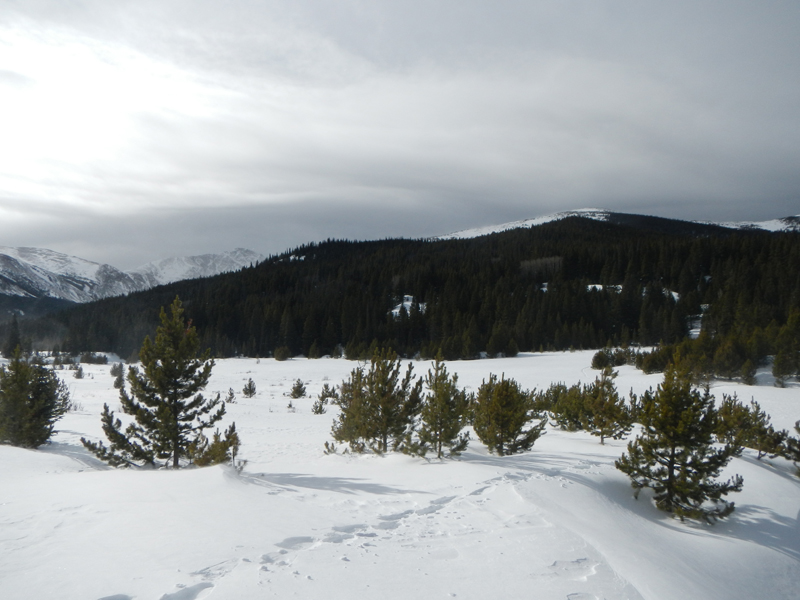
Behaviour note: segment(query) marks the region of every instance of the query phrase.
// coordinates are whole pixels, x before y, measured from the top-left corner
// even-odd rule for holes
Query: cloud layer
[[[44,246],[124,267],[171,255],[200,253],[246,246],[265,253],[328,237],[370,238],[440,234],[463,228],[587,206],[684,218],[729,220],[773,218],[797,213],[800,205],[800,64],[799,5],[795,2],[678,2],[666,4],[584,1],[531,2],[413,1],[175,2],[90,0],[80,3],[33,1],[0,7],[0,231],[4,245]]]

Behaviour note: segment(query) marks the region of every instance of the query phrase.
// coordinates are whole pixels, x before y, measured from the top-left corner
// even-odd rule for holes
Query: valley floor
[[[675,520],[655,509],[646,492],[635,501],[627,478],[612,466],[627,442],[611,440],[604,445],[587,433],[566,433],[550,427],[530,452],[510,457],[491,456],[474,436],[468,451],[458,460],[437,461],[398,455],[325,455],[322,444],[330,439],[333,408],[325,415],[311,414],[311,403],[324,384],[338,385],[356,365],[344,360],[289,360],[230,359],[217,362],[208,391],[237,392],[237,402],[229,406],[226,422],[235,421],[243,443],[241,457],[249,461],[241,475],[226,467],[172,471],[115,470],[105,467],[84,451],[78,438],[101,439],[100,414],[104,401],[116,409],[119,405],[108,366],[85,366],[86,378],[77,380],[62,372],[79,407],[62,420],[52,444],[35,451],[0,446],[0,596],[5,600],[56,598],[63,600],[170,600],[286,598],[337,599],[476,598],[645,599],[650,600],[796,598],[800,589],[800,482],[788,460],[757,460],[749,450],[725,470],[744,476],[744,491],[731,497],[737,508],[730,518],[713,526]],[[597,373],[589,368],[592,352],[529,354],[507,359],[447,363],[462,385],[474,391],[490,373],[504,373],[528,388],[593,381]],[[778,428],[791,428],[800,415],[800,387],[773,388],[768,373],[759,373],[759,385],[717,384],[712,390],[716,397],[736,391],[743,401],[757,399]],[[620,394],[656,387],[662,377],[623,367],[616,381]],[[287,410],[289,388],[300,377],[311,397],[293,401],[295,412]],[[240,391],[249,377],[257,383],[257,395],[246,400]],[[422,376],[431,363],[416,362],[415,373]]]

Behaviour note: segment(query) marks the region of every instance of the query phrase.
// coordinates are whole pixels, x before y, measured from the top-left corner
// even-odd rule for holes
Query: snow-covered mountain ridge
[[[566,211],[535,218],[463,230],[434,238],[438,240],[461,239],[469,239],[521,228],[530,228],[570,217],[579,217],[608,222],[628,222],[638,215],[631,215],[593,208],[585,208],[571,211]],[[705,225],[729,229],[777,231],[800,231],[800,214],[783,218],[764,221],[734,222],[686,221],[687,224]],[[647,219],[659,219],[656,217],[641,217]]]
[[[235,270],[264,260],[263,256],[250,250],[239,248],[225,253],[166,259],[149,263],[131,271],[122,271],[110,265],[97,263],[47,249],[22,247],[18,248],[0,246],[0,294],[28,298],[56,298],[81,303],[143,290],[180,280],[211,276]]]

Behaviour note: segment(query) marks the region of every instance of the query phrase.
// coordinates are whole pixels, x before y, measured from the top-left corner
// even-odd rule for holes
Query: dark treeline
[[[22,332],[41,348],[69,351],[108,350],[127,358],[158,325],[158,310],[179,295],[201,338],[201,344],[218,356],[269,356],[280,347],[291,355],[322,356],[344,348],[347,357],[368,357],[376,347],[392,347],[402,355],[434,356],[440,349],[446,359],[476,357],[480,353],[513,355],[519,350],[599,348],[608,345],[675,343],[685,339],[694,316],[704,313],[703,326],[714,336],[742,330],[780,328],[800,302],[800,233],[735,232],[715,228],[673,231],[617,225],[580,218],[571,218],[530,229],[519,229],[469,240],[389,240],[365,242],[333,241],[307,245],[238,272],[207,279],[181,282],[144,292],[83,305],[40,319],[21,322]],[[406,294],[415,297],[409,309],[391,315]]]

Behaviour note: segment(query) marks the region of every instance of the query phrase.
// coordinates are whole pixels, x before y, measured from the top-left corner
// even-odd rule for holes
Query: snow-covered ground
[[[646,491],[635,501],[627,478],[612,466],[627,442],[611,440],[602,447],[594,436],[549,429],[529,453],[506,457],[493,456],[475,439],[461,459],[440,461],[397,455],[325,455],[333,413],[312,415],[310,405],[324,383],[339,384],[356,364],[340,359],[274,361],[234,358],[217,362],[208,390],[238,393],[225,421],[235,420],[248,464],[241,475],[226,467],[172,471],[112,470],[100,464],[83,450],[79,437],[101,438],[100,418],[103,402],[119,407],[108,366],[86,365],[82,381],[62,372],[80,409],[64,417],[52,444],[35,451],[0,446],[0,599],[157,600],[300,598],[332,600],[358,598],[404,599],[413,598],[710,599],[797,598],[800,587],[800,483],[787,460],[757,460],[749,450],[726,470],[744,476],[744,491],[731,495],[737,507],[731,518],[712,526],[674,520],[654,508]],[[473,390],[491,373],[504,373],[529,388],[593,380],[597,373],[589,368],[592,352],[525,354],[516,358],[448,363],[463,385]],[[759,373],[759,386],[714,385],[715,396],[736,391],[742,400],[757,399],[780,428],[790,428],[800,416],[800,387],[774,388],[769,374]],[[621,394],[655,387],[662,378],[622,367],[616,383]],[[296,412],[287,410],[289,388],[298,377],[305,381],[310,397],[293,401]],[[257,395],[247,400],[240,392],[248,377],[256,381]],[[422,375],[431,364],[417,361],[414,372]]]

